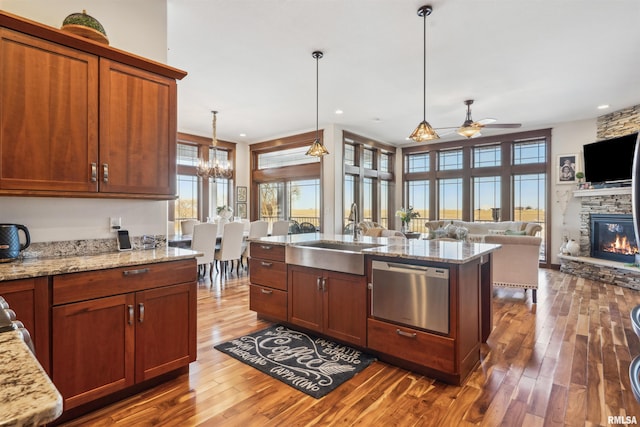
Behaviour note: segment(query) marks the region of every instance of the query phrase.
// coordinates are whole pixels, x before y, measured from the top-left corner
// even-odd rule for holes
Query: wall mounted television
[[[631,183],[634,154],[638,136],[638,132],[627,135],[599,141],[584,145],[583,147],[585,180],[593,184],[614,183]]]

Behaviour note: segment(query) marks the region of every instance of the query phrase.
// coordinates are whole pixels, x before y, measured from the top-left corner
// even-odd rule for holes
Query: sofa
[[[452,240],[464,240],[468,242],[500,244],[501,248],[493,252],[493,270],[492,283],[494,287],[521,288],[525,290],[531,289],[533,305],[537,303],[538,271],[540,248],[542,238],[538,236],[542,229],[541,224],[515,221],[489,222],[480,223],[451,220],[443,221],[427,221],[425,224],[428,229],[429,238]]]

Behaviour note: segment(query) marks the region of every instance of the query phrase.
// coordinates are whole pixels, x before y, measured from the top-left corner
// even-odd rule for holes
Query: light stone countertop
[[[0,426],[34,426],[43,424],[53,421],[61,415],[63,410],[63,402],[62,397],[41,366],[33,356],[23,339],[20,331],[0,332]]]
[[[20,259],[7,263],[0,263],[0,282],[4,281],[77,272],[98,270],[119,267],[153,263],[158,263],[193,258],[200,253],[187,249],[182,249],[170,247],[164,247],[159,249],[104,253],[100,254],[83,256],[55,257],[31,258]]]
[[[458,241],[408,239],[396,238],[381,238],[361,236],[356,240],[350,235],[319,233],[305,233],[283,236],[264,237],[253,241],[288,246],[313,241],[339,242],[361,244],[379,244],[380,246],[361,250],[362,254],[417,260],[458,264],[463,264],[490,253],[501,247],[499,244],[473,243]]]

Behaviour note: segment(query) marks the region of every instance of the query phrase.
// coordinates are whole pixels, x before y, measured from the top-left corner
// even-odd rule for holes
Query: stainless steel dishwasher
[[[445,334],[449,334],[449,270],[445,268],[414,265],[374,260],[372,264],[372,317],[379,319],[402,324],[413,327]]]

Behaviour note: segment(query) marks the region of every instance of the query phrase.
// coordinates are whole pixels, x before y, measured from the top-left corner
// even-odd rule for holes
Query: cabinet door
[[[159,288],[136,293],[137,316],[136,345],[136,383],[187,365],[196,359],[196,282]]]
[[[120,295],[53,307],[52,312],[52,365],[53,381],[63,397],[65,410],[88,402],[125,388],[134,384],[134,342],[135,338],[134,293]]]
[[[31,335],[34,346],[37,359],[48,374],[50,374],[49,357],[49,304],[48,277],[33,278],[3,282],[0,282],[0,295],[6,300],[10,307],[15,311],[17,320],[22,322]]]
[[[97,182],[92,179],[92,172],[98,163],[98,59],[94,56],[6,29],[0,29],[0,190],[49,190],[79,192],[97,192]]]
[[[290,323],[299,325],[308,329],[322,332],[323,328],[322,313],[322,284],[323,271],[311,268],[290,265],[288,271],[288,306],[289,310],[288,319]]]
[[[176,168],[175,164],[176,152],[177,89],[175,80],[144,71],[112,61],[100,58],[100,192],[160,195],[172,196],[176,194]]]
[[[324,332],[332,337],[364,347],[366,343],[366,302],[367,298],[366,277],[362,276],[332,272],[325,272],[324,293]]]

